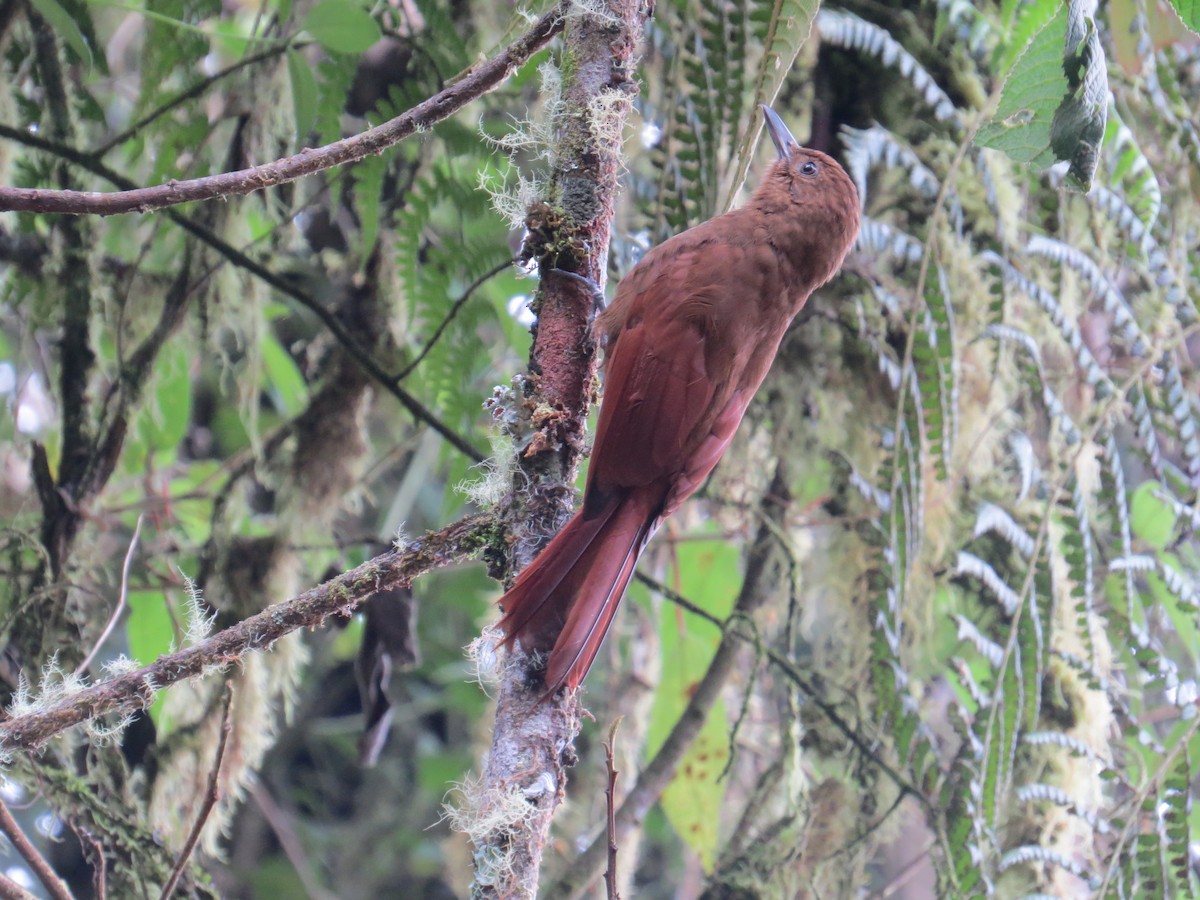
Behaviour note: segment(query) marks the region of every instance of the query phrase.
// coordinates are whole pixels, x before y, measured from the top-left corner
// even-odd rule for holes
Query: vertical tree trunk
[[[556,117],[549,197],[529,210],[527,253],[538,262],[543,279],[537,308],[539,316],[521,408],[532,432],[518,440],[517,485],[507,516],[514,572],[528,563],[571,514],[575,479],[594,387],[598,353],[590,331],[596,305],[590,291],[576,279],[553,275],[554,270],[573,272],[603,286],[621,159],[621,135],[637,87],[632,78],[636,48],[653,5],[642,0],[610,0],[591,9],[574,8],[563,31],[561,114]],[[553,815],[564,795],[567,767],[574,762],[573,741],[579,729],[579,704],[574,696],[543,698],[544,688],[529,659],[517,649],[502,667],[495,734],[481,781],[466,791],[466,804],[457,820],[475,844],[475,897],[534,897],[537,888],[542,854]]]

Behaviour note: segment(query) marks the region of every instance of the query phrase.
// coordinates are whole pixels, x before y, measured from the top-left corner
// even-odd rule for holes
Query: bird
[[[511,651],[516,646],[544,661],[545,697],[577,689],[593,663],[644,548],[659,525],[699,488],[720,460],[773,361],[786,330],[812,293],[836,274],[857,237],[860,217],[858,193],[852,180],[835,160],[820,151],[801,147],[777,113],[765,104],[760,107],[778,155],[746,204],[675,235],[647,252],[620,282],[613,302],[595,318],[596,336],[605,349],[604,388],[581,507],[500,598],[499,643]]]

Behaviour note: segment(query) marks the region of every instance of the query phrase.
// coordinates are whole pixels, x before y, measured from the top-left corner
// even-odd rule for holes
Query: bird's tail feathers
[[[564,686],[574,690],[583,679],[593,663],[657,518],[637,494],[614,500],[611,506],[590,520],[577,513],[525,571],[500,601],[505,613],[497,627],[505,632],[504,643],[511,647],[518,640],[527,651],[550,651],[544,680],[549,694]]]

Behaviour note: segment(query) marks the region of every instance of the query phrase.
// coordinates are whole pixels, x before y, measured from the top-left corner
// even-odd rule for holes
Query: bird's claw
[[[596,315],[604,311],[607,305],[607,300],[603,291],[595,281],[583,275],[560,268],[547,269],[547,273],[551,273],[565,277],[582,285],[589,291],[593,299],[594,309]]]

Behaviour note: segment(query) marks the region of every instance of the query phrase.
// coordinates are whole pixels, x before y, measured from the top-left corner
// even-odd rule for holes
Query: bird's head
[[[801,146],[777,114],[764,103],[761,107],[778,156],[755,193],[752,203],[773,218],[773,228],[786,251],[804,256],[819,284],[823,283],[837,271],[857,236],[860,217],[858,193],[853,181],[835,160],[822,152]]]

